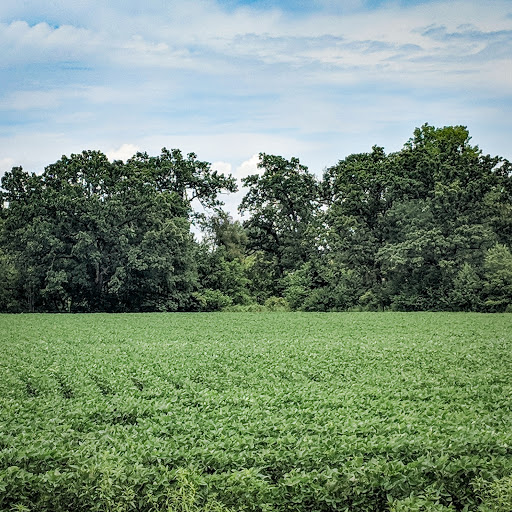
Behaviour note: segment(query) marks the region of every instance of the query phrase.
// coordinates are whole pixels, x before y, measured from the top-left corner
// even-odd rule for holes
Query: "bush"
[[[218,290],[207,289],[202,292],[194,295],[198,303],[199,310],[207,312],[214,311],[219,311],[232,305],[232,299]]]
[[[488,312],[505,312],[512,301],[512,254],[508,248],[503,245],[497,244],[486,252],[484,264],[485,276],[484,291],[486,296],[485,307]]]
[[[266,300],[264,304],[265,308],[269,311],[290,311],[290,306],[288,302],[285,298],[279,297],[271,297]]]
[[[393,501],[390,505],[390,512],[453,512],[456,510],[451,506],[445,506],[439,503],[438,499],[434,499],[427,496],[410,496],[410,497],[400,500]]]

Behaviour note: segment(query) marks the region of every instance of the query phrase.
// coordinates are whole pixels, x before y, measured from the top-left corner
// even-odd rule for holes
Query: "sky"
[[[398,151],[412,135],[414,128],[426,123],[436,126],[464,125],[483,152],[512,159],[512,0],[165,0],[2,0],[0,4],[0,176],[17,164],[36,173],[65,155],[88,149],[101,150],[111,159],[127,159],[139,150],[157,156],[163,146],[196,153],[199,159],[239,178],[256,172],[259,152],[296,157],[317,175],[351,153],[368,152],[375,143],[389,152]],[[241,195],[225,197],[228,208],[233,211]]]

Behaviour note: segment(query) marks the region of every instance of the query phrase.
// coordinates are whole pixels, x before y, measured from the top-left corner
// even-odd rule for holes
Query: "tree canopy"
[[[223,210],[218,194],[237,190],[236,180],[215,171],[193,153],[184,156],[179,149],[163,149],[158,157],[139,152],[125,162],[111,162],[100,151],[85,151],[50,164],[38,175],[14,166],[2,179],[0,219],[0,311],[191,311],[229,308],[286,308],[318,311],[357,309],[506,311],[512,307],[512,165],[502,157],[486,155],[473,143],[465,126],[434,127],[426,124],[416,130],[400,151],[387,155],[382,147],[374,146],[369,153],[352,154],[325,169],[321,177],[310,172],[298,159],[260,153],[259,173],[241,179],[245,194],[239,207],[243,220],[235,220]],[[190,228],[194,224],[202,227],[203,237],[198,240]],[[202,214],[194,207],[202,204]]]
[[[164,148],[160,156],[152,157],[139,153],[125,163],[118,161],[112,163],[100,152],[88,151],[69,157],[64,156],[57,162],[48,166],[41,175],[29,174],[17,167],[3,177],[2,244],[4,261],[15,270],[10,283],[10,303],[23,310],[87,311],[186,310],[192,307],[191,300],[197,279],[194,244],[189,225],[193,217],[192,202],[195,198],[208,207],[219,207],[218,192],[236,190],[235,180],[211,170],[210,164],[198,161],[193,153],[184,158],[179,150],[168,151]]]

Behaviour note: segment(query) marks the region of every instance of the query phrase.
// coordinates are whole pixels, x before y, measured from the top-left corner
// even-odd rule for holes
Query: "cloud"
[[[48,62],[60,63],[63,67],[81,64],[87,69],[118,69],[122,74],[140,68],[161,80],[171,69],[194,73],[205,78],[215,76],[219,79],[238,72],[245,87],[251,84],[243,76],[249,74],[256,88],[267,82],[269,89],[289,83],[288,77],[297,84],[297,78],[318,82],[327,80],[342,85],[348,82],[363,81],[370,76],[378,76],[380,81],[395,83],[398,72],[400,83],[406,77],[414,84],[423,76],[431,74],[431,62],[438,64],[438,73],[450,70],[448,63],[458,59],[461,69],[468,51],[478,54],[486,50],[484,44],[500,42],[508,46],[511,38],[510,22],[507,30],[504,20],[483,7],[469,6],[461,10],[461,2],[439,2],[407,8],[391,7],[362,12],[360,7],[347,13],[317,10],[307,16],[290,16],[279,10],[245,7],[227,11],[212,2],[189,3],[177,1],[165,7],[162,2],[141,13],[132,2],[124,11],[119,11],[115,2],[107,9],[94,1],[92,11],[97,8],[106,18],[101,24],[86,15],[78,3],[72,2],[71,10],[83,14],[86,27],[65,25],[51,26],[44,21],[33,25],[20,21],[0,25],[0,46],[3,50],[4,66]],[[502,58],[496,50],[485,52],[486,58]],[[443,25],[435,24],[441,15],[447,22]],[[107,30],[118,16],[115,30]],[[277,65],[285,66],[278,71],[272,68]],[[417,27],[420,19],[424,28]],[[495,30],[486,30],[491,24]]]
[[[512,30],[485,31],[479,30],[474,24],[466,24],[462,25],[459,25],[455,31],[448,31],[447,27],[443,25],[436,25],[428,27],[422,32],[423,36],[431,38],[437,41],[456,41],[458,40],[476,42],[480,41],[489,42],[493,42],[498,41],[503,42],[509,42],[512,38]]]
[[[111,150],[106,152],[106,155],[111,162],[118,160],[125,161],[132,157],[138,152],[140,151],[140,148],[133,144],[125,143],[116,149]]]
[[[86,29],[65,25],[55,28],[44,22],[31,26],[25,21],[15,21],[9,24],[0,23],[0,47],[2,51],[2,57],[0,64],[2,68],[32,63],[81,61],[94,54],[98,54],[102,46],[102,41],[98,34]]]
[[[237,167],[235,175],[239,178],[242,178],[251,175],[260,173],[260,169],[258,168],[258,164],[260,160],[259,158],[259,154],[255,154],[250,158],[243,162]]]
[[[241,217],[237,210],[240,203],[248,190],[242,184],[242,178],[252,174],[259,174],[260,170],[257,166],[259,159],[259,154],[254,154],[254,155],[237,166],[233,175],[237,179],[238,191],[234,193],[222,196],[222,199],[225,204],[225,210],[229,212],[234,219],[241,219]],[[230,169],[231,169],[231,165],[228,164]]]
[[[213,162],[211,165],[212,169],[220,173],[226,174],[231,174],[232,170],[232,164],[228,162],[218,161],[217,162]]]
[[[368,151],[374,143],[397,149],[421,123],[467,124],[472,132],[476,130],[498,154],[508,150],[512,130],[506,120],[512,116],[510,93],[512,89],[512,22],[508,0],[497,0],[489,4],[461,0],[426,2],[385,2],[317,0],[310,2],[260,2],[244,6],[239,0],[155,1],[144,4],[134,0],[91,1],[67,0],[21,2],[8,0],[0,3],[0,102],[0,155],[6,155],[34,171],[59,158],[61,154],[96,148],[121,158],[135,147],[156,155],[163,146],[190,151],[239,177],[255,172],[258,152],[297,157],[315,173],[353,151]]]

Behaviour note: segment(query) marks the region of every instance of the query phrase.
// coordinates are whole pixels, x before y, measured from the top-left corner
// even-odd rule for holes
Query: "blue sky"
[[[0,175],[16,164],[35,172],[64,155],[90,148],[102,150],[111,158],[127,158],[140,149],[156,155],[163,146],[196,153],[219,169],[240,177],[255,172],[258,152],[296,156],[316,174],[353,152],[369,151],[374,144],[382,145],[388,153],[400,149],[416,127],[426,122],[438,126],[460,124],[468,126],[474,142],[485,152],[512,158],[512,2],[508,0],[412,0],[296,0],[110,0],[3,0],[0,5]],[[240,198],[236,196],[226,200],[232,207]]]

